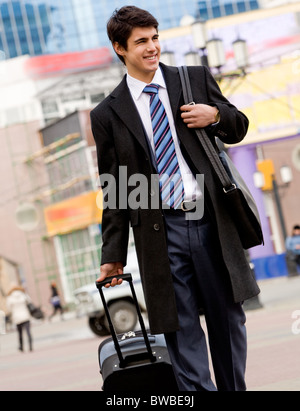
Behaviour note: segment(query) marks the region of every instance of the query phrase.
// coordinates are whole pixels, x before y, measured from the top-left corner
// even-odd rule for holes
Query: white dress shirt
[[[164,78],[159,66],[151,83],[159,84],[159,97],[163,104],[169,121],[170,128],[174,142],[177,157],[182,177],[185,195],[185,200],[189,201],[201,198],[201,190],[195,178],[185,160],[180,149],[172,112]],[[127,74],[127,83],[132,96],[140,116],[149,141],[154,154],[155,153],[153,133],[150,111],[150,95],[143,92],[144,88],[148,84],[134,78]]]

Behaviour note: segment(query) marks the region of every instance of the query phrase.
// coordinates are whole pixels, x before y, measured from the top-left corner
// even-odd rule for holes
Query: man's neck
[[[132,72],[128,71],[128,74],[132,77],[136,79],[145,83],[150,84],[152,81],[155,75],[156,71],[155,72],[151,72],[143,74],[142,73]]]

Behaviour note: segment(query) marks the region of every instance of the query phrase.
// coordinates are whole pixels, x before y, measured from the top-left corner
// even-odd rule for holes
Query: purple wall
[[[256,161],[257,159],[255,146],[242,146],[240,147],[233,147],[229,148],[228,153],[248,186],[256,202],[259,211],[265,242],[264,246],[255,247],[249,250],[250,256],[252,258],[259,258],[269,256],[274,254],[274,248],[271,239],[271,234],[269,222],[265,212],[263,194],[261,190],[255,187],[253,179],[253,174],[257,171],[256,166]]]

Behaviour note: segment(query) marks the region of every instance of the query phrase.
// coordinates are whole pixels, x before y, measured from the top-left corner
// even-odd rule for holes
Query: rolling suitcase
[[[105,340],[99,345],[98,354],[99,365],[103,380],[103,391],[121,391],[128,392],[132,391],[147,392],[173,392],[178,391],[177,385],[170,360],[164,337],[163,335],[150,335],[146,330],[135,293],[131,273],[115,276],[129,282],[134,302],[136,307],[141,330],[135,332],[131,331],[123,335],[117,335],[113,326],[102,288],[106,284],[111,281],[111,278],[100,282],[96,282],[102,301],[104,307],[112,337]]]

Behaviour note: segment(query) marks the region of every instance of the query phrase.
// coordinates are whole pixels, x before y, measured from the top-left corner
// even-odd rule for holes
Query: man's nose
[[[149,51],[156,50],[156,47],[154,42],[152,41],[151,40],[148,44],[148,47],[147,48]]]

